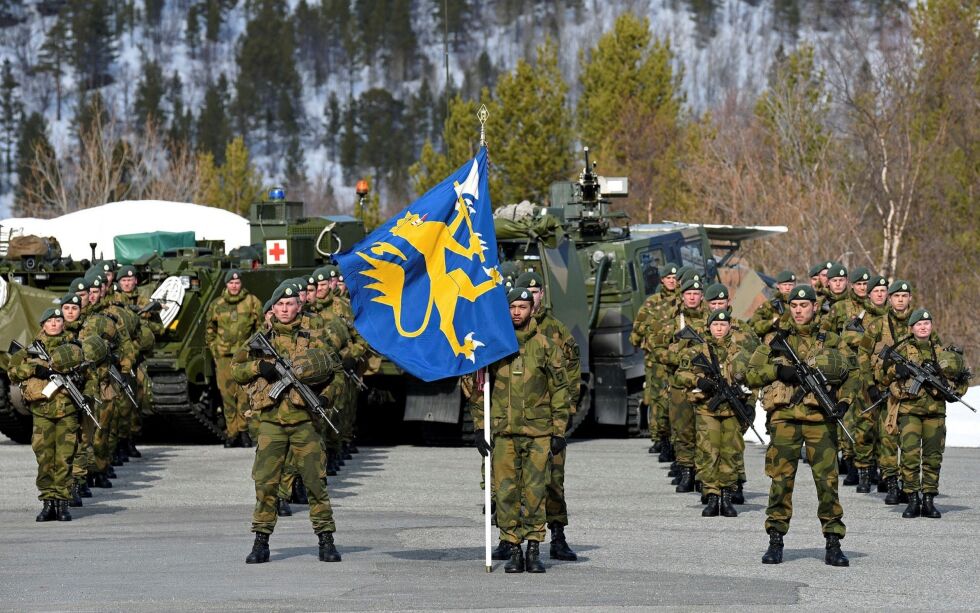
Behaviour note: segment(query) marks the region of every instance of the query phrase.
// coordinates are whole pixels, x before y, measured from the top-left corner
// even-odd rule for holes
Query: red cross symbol
[[[267,263],[274,264],[288,264],[288,259],[287,244],[283,244],[278,240],[270,240],[266,242]]]

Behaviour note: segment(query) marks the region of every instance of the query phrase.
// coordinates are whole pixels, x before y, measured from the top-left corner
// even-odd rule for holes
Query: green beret
[[[894,281],[888,288],[888,294],[890,295],[903,292],[907,293],[911,293],[912,289],[911,283],[905,280],[898,279]]]
[[[876,287],[888,287],[888,281],[884,276],[880,275],[874,275],[870,280],[868,286],[869,290]]]
[[[292,280],[287,280],[279,285],[274,291],[269,301],[272,305],[276,304],[279,300],[286,298],[299,298],[299,293],[298,289]]]
[[[312,274],[306,277],[306,283],[307,287],[312,286],[316,286],[317,284],[317,279]]]
[[[130,265],[125,265],[118,269],[116,275],[118,278],[127,277],[136,277],[136,271],[134,267]]]
[[[678,280],[682,285],[689,281],[701,281],[701,275],[694,268],[689,268],[678,276]]]
[[[274,304],[270,297],[270,299],[266,301],[263,305],[263,313],[265,313],[269,312],[272,308]]]
[[[679,280],[683,278],[688,272],[693,270],[692,266],[685,265],[678,267],[676,274]]]
[[[90,281],[83,277],[79,277],[72,280],[69,285],[69,290],[70,290],[76,293],[79,292],[87,292],[90,288]]]
[[[871,277],[869,270],[865,267],[857,267],[850,272],[849,279],[850,283],[856,283],[866,281],[870,281]]]
[[[327,272],[326,267],[321,267],[313,271],[312,278],[317,282],[325,281],[329,279],[329,276]]]
[[[924,308],[917,308],[909,315],[908,325],[911,326],[915,324],[920,321],[926,320],[931,321],[933,320],[931,312]]]
[[[503,278],[508,276],[515,277],[519,275],[521,271],[519,263],[511,260],[510,260],[499,263],[498,270]]]
[[[690,278],[681,285],[680,290],[683,293],[687,291],[703,291],[703,285],[699,278]]]
[[[659,273],[661,278],[673,275],[673,276],[677,276],[679,271],[679,267],[673,263],[668,263],[659,269]]]
[[[724,299],[730,299],[731,295],[726,286],[721,283],[714,283],[706,288],[705,291],[704,300],[708,301]]]
[[[340,278],[341,276],[339,268],[336,265],[331,264],[325,265],[322,269],[325,273],[327,278]]]
[[[730,312],[726,309],[719,309],[712,311],[708,317],[707,322],[708,325],[716,321],[730,322],[731,318]]]
[[[81,299],[77,295],[73,293],[69,293],[61,298],[58,303],[62,306],[70,304],[81,306]]]
[[[526,288],[537,288],[539,289],[543,287],[543,279],[539,274],[533,271],[523,272],[517,279],[515,283],[517,287]]]
[[[508,291],[515,287],[515,278],[512,276],[506,276],[504,279],[504,285]]]
[[[801,284],[795,286],[791,291],[788,297],[790,302],[797,300],[807,300],[812,302],[816,302],[817,298],[814,288],[808,284]]]
[[[530,292],[527,288],[520,287],[516,287],[509,292],[507,297],[508,299],[508,304],[518,301],[524,301],[533,303],[533,299]]]
[[[102,287],[106,281],[104,277],[100,274],[93,277],[95,278],[90,279],[90,289],[94,289]]]
[[[823,262],[812,265],[808,271],[808,277],[813,277],[818,276],[820,272],[826,269]]]
[[[241,272],[237,269],[231,269],[225,273],[224,278],[224,283],[226,284],[233,280],[241,280]]]
[[[828,278],[838,278],[842,277],[846,278],[848,274],[847,268],[842,264],[836,263],[831,263],[834,265],[827,267],[827,274]]]
[[[775,279],[775,283],[778,284],[796,282],[796,274],[789,270],[783,270],[776,275]]]
[[[113,260],[105,260],[100,263],[99,267],[100,267],[103,273],[113,272],[116,268],[116,262]]]
[[[53,318],[59,318],[63,317],[61,309],[56,307],[52,307],[45,310],[41,315],[38,321],[39,325],[43,325],[46,320]]]

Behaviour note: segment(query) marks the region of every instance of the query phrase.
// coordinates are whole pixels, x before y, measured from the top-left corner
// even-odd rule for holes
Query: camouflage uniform
[[[740,461],[745,447],[742,428],[732,408],[726,403],[721,404],[713,410],[709,408],[710,397],[698,388],[698,380],[706,375],[690,363],[694,356],[701,354],[710,361],[712,353],[716,357],[721,371],[728,381],[734,381],[735,361],[753,352],[758,343],[754,335],[745,331],[732,329],[723,339],[717,339],[709,334],[705,337],[706,344],[690,343],[682,352],[680,363],[674,378],[677,386],[687,390],[687,400],[694,408],[696,413],[697,445],[696,468],[701,482],[703,495],[720,495],[722,490],[735,487],[744,469],[744,461]]]
[[[910,380],[898,378],[895,363],[878,361],[877,374],[880,383],[887,385],[892,395],[888,402],[889,421],[894,425],[897,417],[897,429],[901,442],[901,475],[903,491],[909,494],[920,492],[933,495],[937,493],[946,432],[945,421],[946,403],[931,387],[924,385],[913,395],[909,390]],[[935,336],[925,340],[911,339],[898,348],[897,352],[917,364],[929,361],[938,362]],[[960,397],[967,391],[967,379],[958,377],[963,371],[948,374],[956,381],[948,386]]]
[[[660,290],[648,297],[637,313],[630,337],[631,344],[645,351],[644,363],[645,367],[644,402],[649,409],[650,439],[655,442],[669,437],[670,431],[668,412],[667,379],[668,373],[665,367],[655,359],[653,352],[648,349],[647,339],[654,335],[661,325],[664,314],[673,312],[677,307],[680,294],[678,290],[669,290],[661,286]]]
[[[879,325],[887,312],[887,306],[877,307],[868,301],[860,312],[844,324],[841,334],[843,340],[857,357],[859,370],[856,374],[861,380],[861,391],[856,397],[853,405],[844,420],[855,439],[854,448],[854,464],[859,469],[869,469],[875,462],[875,448],[878,437],[877,426],[877,416],[880,409],[865,412],[873,401],[869,390],[876,385],[870,356],[861,351],[861,343],[868,329]]]
[[[119,340],[115,348],[119,363],[119,370],[124,375],[133,372],[138,356],[137,344],[133,340],[138,333],[138,317],[128,309],[110,300],[108,295],[93,306],[93,311],[110,319],[115,325]],[[120,439],[128,439],[131,433],[132,415],[134,408],[124,393],[119,393],[114,397],[113,406],[106,422],[99,421],[103,424],[103,431],[108,431],[108,440],[106,444],[107,453],[112,454],[116,450]]]
[[[781,328],[786,326],[786,324],[789,320],[788,298],[781,292],[776,292],[772,299],[768,300],[758,307],[749,320],[747,325],[759,338],[763,338],[772,332],[777,326]]]
[[[569,419],[576,413],[580,394],[581,370],[579,348],[567,327],[558,320],[546,309],[542,309],[533,315],[538,327],[539,333],[549,339],[552,344],[560,348],[564,360],[566,379],[569,384],[568,392],[569,398]],[[569,524],[564,489],[566,449],[557,454],[552,455],[550,478],[548,482],[546,508],[548,524],[558,523],[564,526]]]
[[[864,313],[868,303],[866,299],[859,296],[851,288],[844,292],[845,297],[839,297],[829,305],[829,309],[821,319],[820,324],[822,330],[831,331],[843,338],[845,330],[848,326],[854,327],[853,322]],[[859,414],[867,406],[866,399],[866,392],[862,391],[854,399],[849,411],[841,420],[846,426],[854,426],[855,414]],[[848,463],[852,462],[855,455],[854,445],[839,427],[838,432],[838,441],[843,460]],[[846,337],[850,355],[856,355],[859,336],[852,334]],[[864,378],[860,377],[864,385]],[[855,375],[860,376],[860,372]]]
[[[134,390],[138,402],[143,411],[150,411],[152,406],[152,389],[143,358],[147,354],[152,350],[157,338],[164,334],[164,327],[158,312],[138,313],[152,302],[151,293],[147,288],[138,287],[129,292],[118,289],[112,293],[115,300],[137,314],[139,319],[138,336],[138,352],[139,358],[135,366],[136,384]],[[131,436],[135,437],[142,432],[142,416],[140,411],[134,409],[131,424]]]
[[[546,506],[547,486],[550,474],[550,445],[552,436],[563,436],[568,426],[570,398],[566,370],[566,360],[561,349],[540,332],[536,321],[532,318],[525,329],[517,330],[519,351],[494,363],[488,369],[492,389],[489,427],[493,437],[492,458],[492,478],[497,502],[496,517],[502,540],[518,545],[525,540],[540,542],[544,540],[547,516]],[[479,430],[485,428],[482,395],[473,394],[469,405],[475,428]]]
[[[277,497],[287,453],[291,451],[307,489],[310,507],[310,519],[315,533],[331,533],[336,530],[327,489],[324,454],[320,433],[314,425],[312,416],[295,390],[290,390],[282,395],[277,403],[267,396],[269,383],[259,373],[260,359],[252,357],[246,347],[235,353],[232,371],[234,379],[244,387],[249,395],[253,411],[259,412],[258,439],[251,477],[255,482],[256,500],[251,531],[256,533],[272,534],[277,521]],[[271,345],[286,359],[294,360],[310,349],[326,347],[321,335],[304,330],[298,318],[289,324],[274,322],[269,333]]]
[[[77,450],[79,424],[76,413],[76,408],[68,394],[63,388],[58,389],[48,400],[41,391],[51,382],[35,376],[35,370],[37,366],[51,367],[42,360],[28,356],[22,350],[12,358],[9,374],[12,381],[20,384],[24,399],[28,404],[33,417],[33,429],[31,443],[38,465],[36,484],[41,501],[67,501],[71,499],[72,467]],[[72,341],[72,336],[64,333],[50,337],[42,330],[35,337],[50,353],[54,348]]]
[[[209,308],[207,318],[206,342],[215,362],[215,372],[218,386],[222,396],[227,438],[232,439],[248,429],[245,414],[249,407],[247,395],[232,377],[232,358],[237,349],[259,329],[263,322],[262,305],[256,296],[242,288],[238,295],[232,296],[226,288],[219,298],[213,302]]]
[[[838,480],[836,426],[830,423],[811,394],[798,398],[799,385],[785,383],[777,379],[777,366],[789,365],[788,359],[761,343],[747,360],[735,362],[741,370],[740,377],[752,388],[764,387],[762,401],[769,418],[770,443],[766,453],[765,464],[766,474],[772,479],[765,530],[784,534],[788,531],[793,509],[792,498],[798,464],[804,442],[818,496],[818,515],[824,535],[844,536],[843,511],[838,498]],[[785,329],[788,333],[787,342],[804,362],[828,349],[837,349],[846,356],[846,348],[837,334],[820,332],[816,321],[804,325],[788,324]],[[849,402],[853,396],[853,381],[846,379],[839,391],[839,399]],[[852,360],[846,359],[850,372],[854,366]]]

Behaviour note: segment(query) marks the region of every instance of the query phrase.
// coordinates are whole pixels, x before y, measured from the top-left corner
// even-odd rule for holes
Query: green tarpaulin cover
[[[178,232],[159,232],[139,233],[115,236],[113,240],[115,255],[115,259],[122,264],[131,264],[143,256],[156,252],[162,254],[165,250],[195,246],[195,235],[194,231]]]

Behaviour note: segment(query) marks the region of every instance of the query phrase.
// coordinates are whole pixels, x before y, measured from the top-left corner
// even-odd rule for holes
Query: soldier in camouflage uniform
[[[902,488],[910,500],[903,514],[904,518],[924,517],[940,519],[941,515],[933,503],[937,493],[946,433],[945,420],[946,402],[939,392],[927,385],[921,386],[914,394],[911,390],[910,372],[906,365],[894,360],[878,362],[879,380],[888,386],[892,395],[889,404],[888,428],[894,429],[896,425],[901,437],[901,462]],[[895,350],[914,364],[931,364],[947,381],[953,392],[960,396],[966,392],[970,375],[962,355],[957,348],[937,349],[932,316],[928,310],[920,308],[912,312],[908,320],[912,336]]]
[[[825,278],[825,274],[828,264],[832,266],[832,262],[822,262],[812,265],[808,271],[808,275],[810,278],[810,284],[817,292],[823,288],[823,282]]]
[[[775,275],[775,286],[776,292],[772,298],[758,307],[749,320],[748,325],[759,338],[763,338],[782,322],[784,323],[789,319],[788,308],[788,294],[796,284],[796,276],[792,271],[784,270]]]
[[[763,405],[769,414],[771,440],[766,455],[766,474],[772,479],[765,527],[770,536],[769,548],[761,561],[765,564],[777,564],[782,561],[783,535],[788,531],[792,513],[792,498],[798,462],[804,443],[817,492],[818,514],[826,541],[825,563],[835,566],[846,566],[850,563],[841,551],[840,540],[846,534],[838,494],[836,427],[823,412],[813,396],[804,394],[796,371],[787,358],[765,344],[760,344],[748,360],[736,361],[736,366],[744,369],[738,377],[752,388],[763,387]],[[792,322],[781,334],[801,359],[820,369],[832,385],[839,386],[837,410],[839,414],[846,411],[854,393],[846,383],[854,364],[846,354],[846,348],[836,334],[820,331],[815,319],[816,293],[810,285],[799,285],[790,292],[790,307]]]
[[[659,453],[663,451],[665,444],[669,442],[669,428],[665,390],[665,380],[663,367],[654,360],[652,354],[646,353],[644,359],[645,368],[644,403],[648,408],[648,421],[652,444],[648,453]],[[644,340],[650,332],[649,327],[655,323],[654,315],[664,303],[671,302],[676,303],[678,296],[678,265],[669,262],[659,270],[660,285],[655,293],[651,294],[637,312],[630,337],[630,343],[642,350]]]
[[[892,346],[909,336],[908,319],[912,311],[912,284],[906,280],[899,279],[891,283],[888,288],[888,296],[889,306],[885,315],[868,323],[860,343],[859,359],[867,371],[874,373],[876,391],[883,390],[887,387],[878,377],[882,371],[879,366],[881,350],[886,346]],[[884,488],[887,492],[884,504],[895,505],[906,500],[903,492],[898,483],[899,471],[899,435],[896,429],[890,431],[886,426],[887,411],[878,410],[878,445],[877,454],[878,464],[881,471],[879,489]]]
[[[225,288],[220,297],[210,305],[207,316],[206,343],[215,363],[215,371],[218,387],[221,393],[226,426],[226,447],[242,446],[251,448],[252,444],[245,413],[249,408],[247,395],[238,383],[232,377],[232,359],[237,349],[260,328],[264,320],[259,299],[244,288],[240,270],[230,270],[224,275]]]
[[[72,466],[77,451],[79,423],[76,413],[77,409],[66,391],[62,387],[52,391],[50,377],[56,372],[53,364],[20,351],[12,356],[9,374],[12,381],[19,384],[33,418],[33,429],[31,443],[38,465],[36,484],[43,507],[35,520],[39,522],[72,520],[67,506],[71,500]],[[55,348],[71,346],[72,336],[64,332],[64,322],[60,308],[48,308],[37,321],[42,328],[35,337],[54,358]],[[62,365],[71,368],[82,362],[81,348],[77,347],[77,360]]]
[[[319,540],[319,560],[327,562],[339,562],[341,558],[334,544],[335,525],[327,489],[324,455],[321,438],[311,413],[295,390],[290,389],[276,401],[268,397],[268,387],[278,381],[279,375],[271,361],[251,354],[247,347],[241,347],[234,356],[233,376],[248,392],[253,411],[259,412],[258,440],[252,474],[255,483],[256,501],[252,525],[255,538],[252,550],[245,561],[250,564],[267,562],[269,558],[268,542],[277,520],[277,500],[282,473],[288,452],[292,451],[307,489],[310,505],[310,520]],[[299,316],[301,309],[298,293],[292,285],[283,284],[276,289],[271,298],[274,319],[268,335],[271,344],[281,356],[294,363],[327,348],[322,336],[304,328]]]
[[[91,420],[79,415],[78,446],[72,468],[71,507],[83,507],[81,498],[93,497],[88,484],[89,472],[94,472],[92,442],[96,424]],[[70,293],[60,299],[65,334],[75,342],[79,341],[83,326],[83,319],[81,313],[81,299],[75,293]],[[89,398],[99,399],[97,367],[92,365],[88,371],[83,391]]]
[[[511,555],[504,572],[546,572],[540,560],[539,543],[545,539],[547,484],[550,473],[551,456],[562,452],[567,444],[564,437],[568,425],[570,401],[566,359],[562,349],[541,332],[532,314],[533,299],[528,289],[516,288],[509,293],[508,300],[519,347],[517,352],[488,366],[488,384],[492,386],[489,422],[485,421],[481,394],[472,394],[469,405],[475,429],[475,442],[482,456],[492,453],[492,478],[497,500],[496,516],[501,540],[509,544]],[[483,430],[486,426],[491,429],[494,444],[488,449]],[[521,545],[524,540],[528,541],[526,558]]]
[[[743,430],[732,407],[725,401],[713,407],[709,404],[719,391],[717,384],[708,377],[704,371],[691,363],[695,356],[702,355],[710,364],[717,364],[722,374],[729,382],[734,381],[734,360],[753,352],[758,342],[753,335],[732,333],[732,316],[726,309],[716,309],[707,318],[709,333],[704,343],[687,340],[675,377],[678,386],[688,390],[688,400],[696,410],[697,446],[697,469],[706,506],[701,515],[706,517],[719,516],[734,517],[738,514],[733,505],[733,496],[737,488],[740,469],[744,471],[744,463],[738,461],[744,452]],[[750,404],[747,396],[744,404]]]
[[[544,288],[543,279],[537,272],[525,272],[516,281],[517,286],[528,289],[533,297],[532,316],[537,323],[539,332],[561,349],[564,359],[566,378],[569,383],[569,420],[576,413],[580,395],[581,369],[579,348],[569,329],[551,314],[550,309],[542,306]],[[577,561],[577,555],[568,546],[563,527],[568,526],[568,516],[564,485],[565,477],[565,465],[567,449],[552,455],[550,479],[548,479],[546,509],[548,526],[551,531],[550,558],[568,561]]]
[[[664,320],[659,330],[654,333],[651,345],[654,349],[656,359],[665,366],[669,374],[669,418],[672,438],[671,443],[676,459],[675,479],[677,492],[694,492],[696,437],[695,412],[687,398],[687,391],[677,385],[673,375],[680,364],[678,353],[679,342],[674,335],[686,326],[690,326],[703,337],[708,333],[706,322],[708,313],[703,302],[703,286],[700,280],[695,280],[692,276],[680,286],[681,302],[674,316]]]
[[[857,356],[859,369],[856,375],[861,378],[861,392],[856,396],[854,405],[845,417],[846,423],[855,440],[853,465],[857,472],[857,493],[870,493],[871,483],[878,483],[875,453],[877,438],[877,415],[880,408],[872,408],[873,403],[881,398],[880,391],[876,385],[870,357],[861,352],[861,343],[867,328],[878,325],[887,312],[887,280],[881,275],[869,275],[866,296],[863,303],[864,307],[852,319],[845,323],[840,333],[844,342]],[[856,293],[860,292],[861,279],[851,284]],[[855,272],[861,273],[861,269]]]

